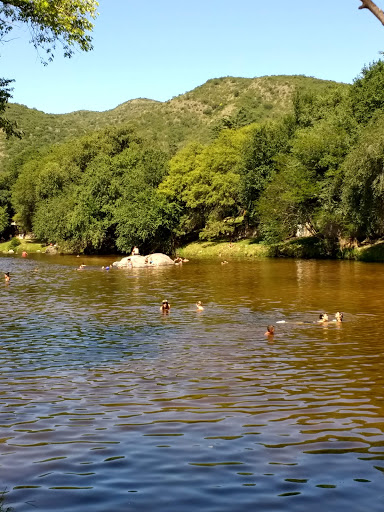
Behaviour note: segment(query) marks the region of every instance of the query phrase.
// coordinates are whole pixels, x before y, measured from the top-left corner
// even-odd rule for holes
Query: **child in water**
[[[4,274],[5,282],[9,282],[10,280],[10,274],[9,272],[5,272]]]
[[[160,311],[163,312],[168,312],[170,309],[170,305],[168,301],[163,299],[162,304],[160,307]]]
[[[201,301],[197,301],[196,306],[198,311],[202,311],[204,310],[204,306],[203,308]]]
[[[328,322],[329,319],[327,314],[325,313],[321,313],[319,316],[318,324],[319,323],[324,323]]]
[[[267,332],[266,330],[265,335],[269,336],[273,336],[275,331],[275,327],[272,325],[268,325],[267,328]]]
[[[335,315],[335,321],[338,322],[342,322],[343,320],[343,313],[341,312],[337,312]]]

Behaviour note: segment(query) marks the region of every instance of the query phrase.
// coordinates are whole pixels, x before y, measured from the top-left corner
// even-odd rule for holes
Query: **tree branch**
[[[362,4],[359,8],[359,9],[363,9],[365,8],[372,12],[379,20],[384,26],[384,12],[371,0],[361,0]]]

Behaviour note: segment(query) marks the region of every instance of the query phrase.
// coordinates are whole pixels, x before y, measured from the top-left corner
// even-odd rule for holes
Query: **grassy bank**
[[[372,262],[384,262],[384,241],[380,241],[375,243],[351,249],[345,249],[341,251],[342,255],[340,256],[344,259],[350,259],[359,261]]]
[[[251,239],[238,241],[233,243],[227,242],[194,242],[177,250],[177,255],[185,258],[204,259],[219,259],[223,260],[236,259],[255,259],[272,257],[276,257],[306,259],[344,259],[369,262],[384,262],[384,241],[379,241],[372,244],[359,247],[349,248],[342,248],[332,242],[314,237],[304,237],[276,244],[268,245]]]
[[[220,242],[194,242],[176,250],[177,256],[190,259],[218,259],[222,260],[239,259],[257,259],[274,257],[306,259],[344,259],[368,262],[384,262],[384,241],[379,241],[359,247],[343,248],[329,241],[313,237],[304,237],[269,245],[254,239],[247,239],[235,242],[224,241]],[[18,246],[13,239],[6,242],[0,243],[0,253],[8,254],[11,249],[16,254],[20,254],[24,251],[30,254],[45,252],[47,245],[37,241],[21,240]]]
[[[217,258],[223,260],[238,258],[264,258],[269,256],[269,249],[266,245],[259,243],[252,239],[248,239],[233,243],[227,242],[195,242],[177,250],[177,255],[186,258],[192,258],[196,259],[207,258]]]
[[[10,250],[13,250],[15,254],[20,254],[24,251],[31,253],[45,252],[46,244],[42,244],[41,242],[26,240],[12,239],[6,242],[0,243],[0,253],[9,253]],[[16,242],[13,240],[19,240],[20,244],[16,246]]]

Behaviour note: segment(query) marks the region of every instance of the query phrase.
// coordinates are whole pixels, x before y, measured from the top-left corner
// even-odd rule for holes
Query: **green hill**
[[[243,78],[227,77],[209,80],[204,84],[186,93],[173,98],[165,103],[147,99],[136,99],[128,101],[111,110],[103,112],[81,111],[65,114],[49,114],[18,104],[10,104],[6,114],[10,120],[14,120],[23,131],[24,135],[22,139],[13,138],[7,140],[0,134],[0,164],[3,169],[11,160],[27,151],[33,151],[43,146],[57,143],[112,125],[131,124],[140,135],[156,140],[166,149],[175,151],[190,141],[209,142],[222,126],[237,126],[279,117],[292,109],[292,96],[299,87],[317,94],[341,84],[302,76],[272,76],[258,78]]]

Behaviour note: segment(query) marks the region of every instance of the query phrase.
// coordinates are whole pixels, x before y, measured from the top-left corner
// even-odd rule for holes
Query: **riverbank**
[[[47,245],[43,243],[35,241],[28,240],[15,238],[5,242],[0,243],[0,253],[9,254],[11,250],[15,254],[20,254],[25,251],[28,253],[43,253],[46,251]]]
[[[268,245],[253,239],[242,240],[237,242],[194,242],[177,250],[177,255],[184,258],[207,259],[215,258],[223,260],[238,259],[283,258],[314,259],[343,259],[370,262],[384,262],[384,242],[380,241],[370,244],[363,245],[359,247],[342,247],[316,237],[303,237],[275,244]]]
[[[304,237],[269,245],[254,239],[246,239],[235,242],[224,241],[220,242],[194,242],[177,249],[176,255],[183,258],[194,259],[218,259],[222,260],[239,259],[286,258],[311,259],[343,259],[370,262],[384,262],[384,241],[379,241],[357,247],[341,247],[328,241],[314,237]],[[30,254],[37,253],[45,253],[49,246],[41,242],[28,240],[11,239],[10,241],[0,243],[0,253],[7,254],[11,251],[15,254],[21,254],[25,251]],[[18,246],[16,241],[20,242]]]
[[[269,255],[269,247],[266,245],[251,239],[245,239],[234,243],[226,241],[224,242],[194,242],[176,250],[177,256],[190,259],[205,259],[219,258],[223,260],[234,258],[267,258]]]

